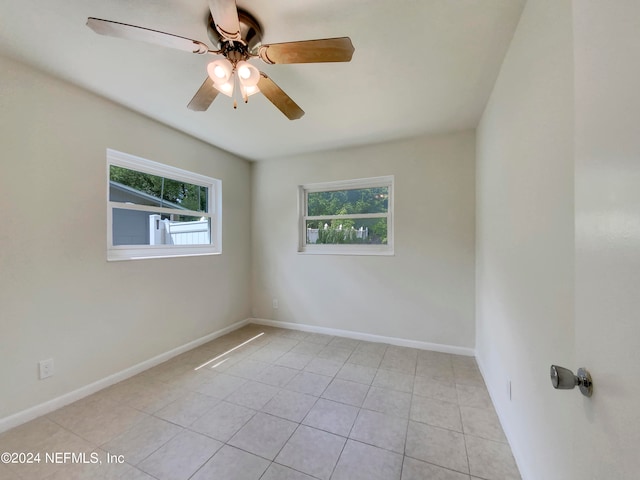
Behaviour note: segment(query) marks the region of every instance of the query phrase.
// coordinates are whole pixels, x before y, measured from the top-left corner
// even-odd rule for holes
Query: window
[[[299,186],[300,225],[299,251],[305,253],[369,255],[393,255],[393,176],[379,177]]]
[[[107,149],[108,202],[107,221],[107,259],[111,261],[150,258],[217,254],[221,252],[221,180],[208,177],[127,154]]]

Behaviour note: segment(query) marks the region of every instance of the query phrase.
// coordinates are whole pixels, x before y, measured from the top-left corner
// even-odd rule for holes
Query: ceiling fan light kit
[[[245,61],[242,61],[237,64],[237,69],[239,78],[243,85],[248,86],[256,86],[260,78],[259,70],[256,67]]]
[[[233,67],[229,61],[225,59],[220,59],[212,62],[208,64],[207,69],[209,76],[215,84],[219,84],[226,83],[230,79],[233,72]]]
[[[349,62],[355,50],[349,37],[332,38],[263,45],[262,40],[262,29],[256,19],[246,11],[237,8],[235,0],[209,0],[210,13],[207,33],[218,50],[212,50],[203,42],[138,26],[89,17],[86,24],[98,34],[141,41],[198,54],[210,54],[222,56],[207,65],[207,77],[188,105],[189,110],[206,111],[219,93],[233,98],[234,92],[238,92],[244,102],[248,103],[248,97],[260,92],[290,120],[298,119],[304,115],[304,111],[279,87],[265,74],[248,61],[257,57],[268,64],[316,63],[325,62]],[[238,104],[234,98],[234,109]]]

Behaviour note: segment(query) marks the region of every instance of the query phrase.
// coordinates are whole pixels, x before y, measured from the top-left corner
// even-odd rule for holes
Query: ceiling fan
[[[91,17],[87,21],[87,25],[98,34],[146,42],[198,54],[211,54],[221,56],[207,65],[208,76],[188,105],[189,110],[206,111],[219,93],[232,97],[241,97],[246,104],[249,96],[260,92],[288,118],[292,120],[302,117],[304,112],[275,82],[248,61],[257,57],[268,64],[285,64],[331,62],[349,62],[355,49],[349,37],[329,38],[262,45],[262,28],[255,18],[245,10],[237,8],[235,0],[209,0],[210,13],[207,31],[212,42],[218,49],[213,51],[203,42],[147,28]],[[234,98],[234,108],[238,107]]]

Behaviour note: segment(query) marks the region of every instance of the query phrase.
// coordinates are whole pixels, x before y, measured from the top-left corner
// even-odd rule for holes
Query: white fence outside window
[[[316,244],[319,237],[319,229],[307,228],[307,244]],[[351,230],[355,230],[355,238],[362,239],[366,239],[369,235],[368,228],[361,227],[357,230],[353,227],[351,227]],[[330,227],[326,222],[323,227],[325,231]],[[345,229],[345,239],[349,231],[350,230]],[[338,226],[338,230],[343,230],[342,225]]]
[[[209,219],[187,222],[176,222],[166,219],[162,220],[160,215],[149,215],[149,237],[150,245],[201,245],[210,243],[209,232]]]

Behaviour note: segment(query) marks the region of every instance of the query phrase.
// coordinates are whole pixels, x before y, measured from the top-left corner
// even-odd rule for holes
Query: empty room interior
[[[632,379],[640,360],[640,294],[640,3],[635,0],[427,0],[421,1],[167,0],[163,2],[28,0],[0,4],[0,479],[247,480],[523,480],[636,479],[640,468],[640,384]]]

